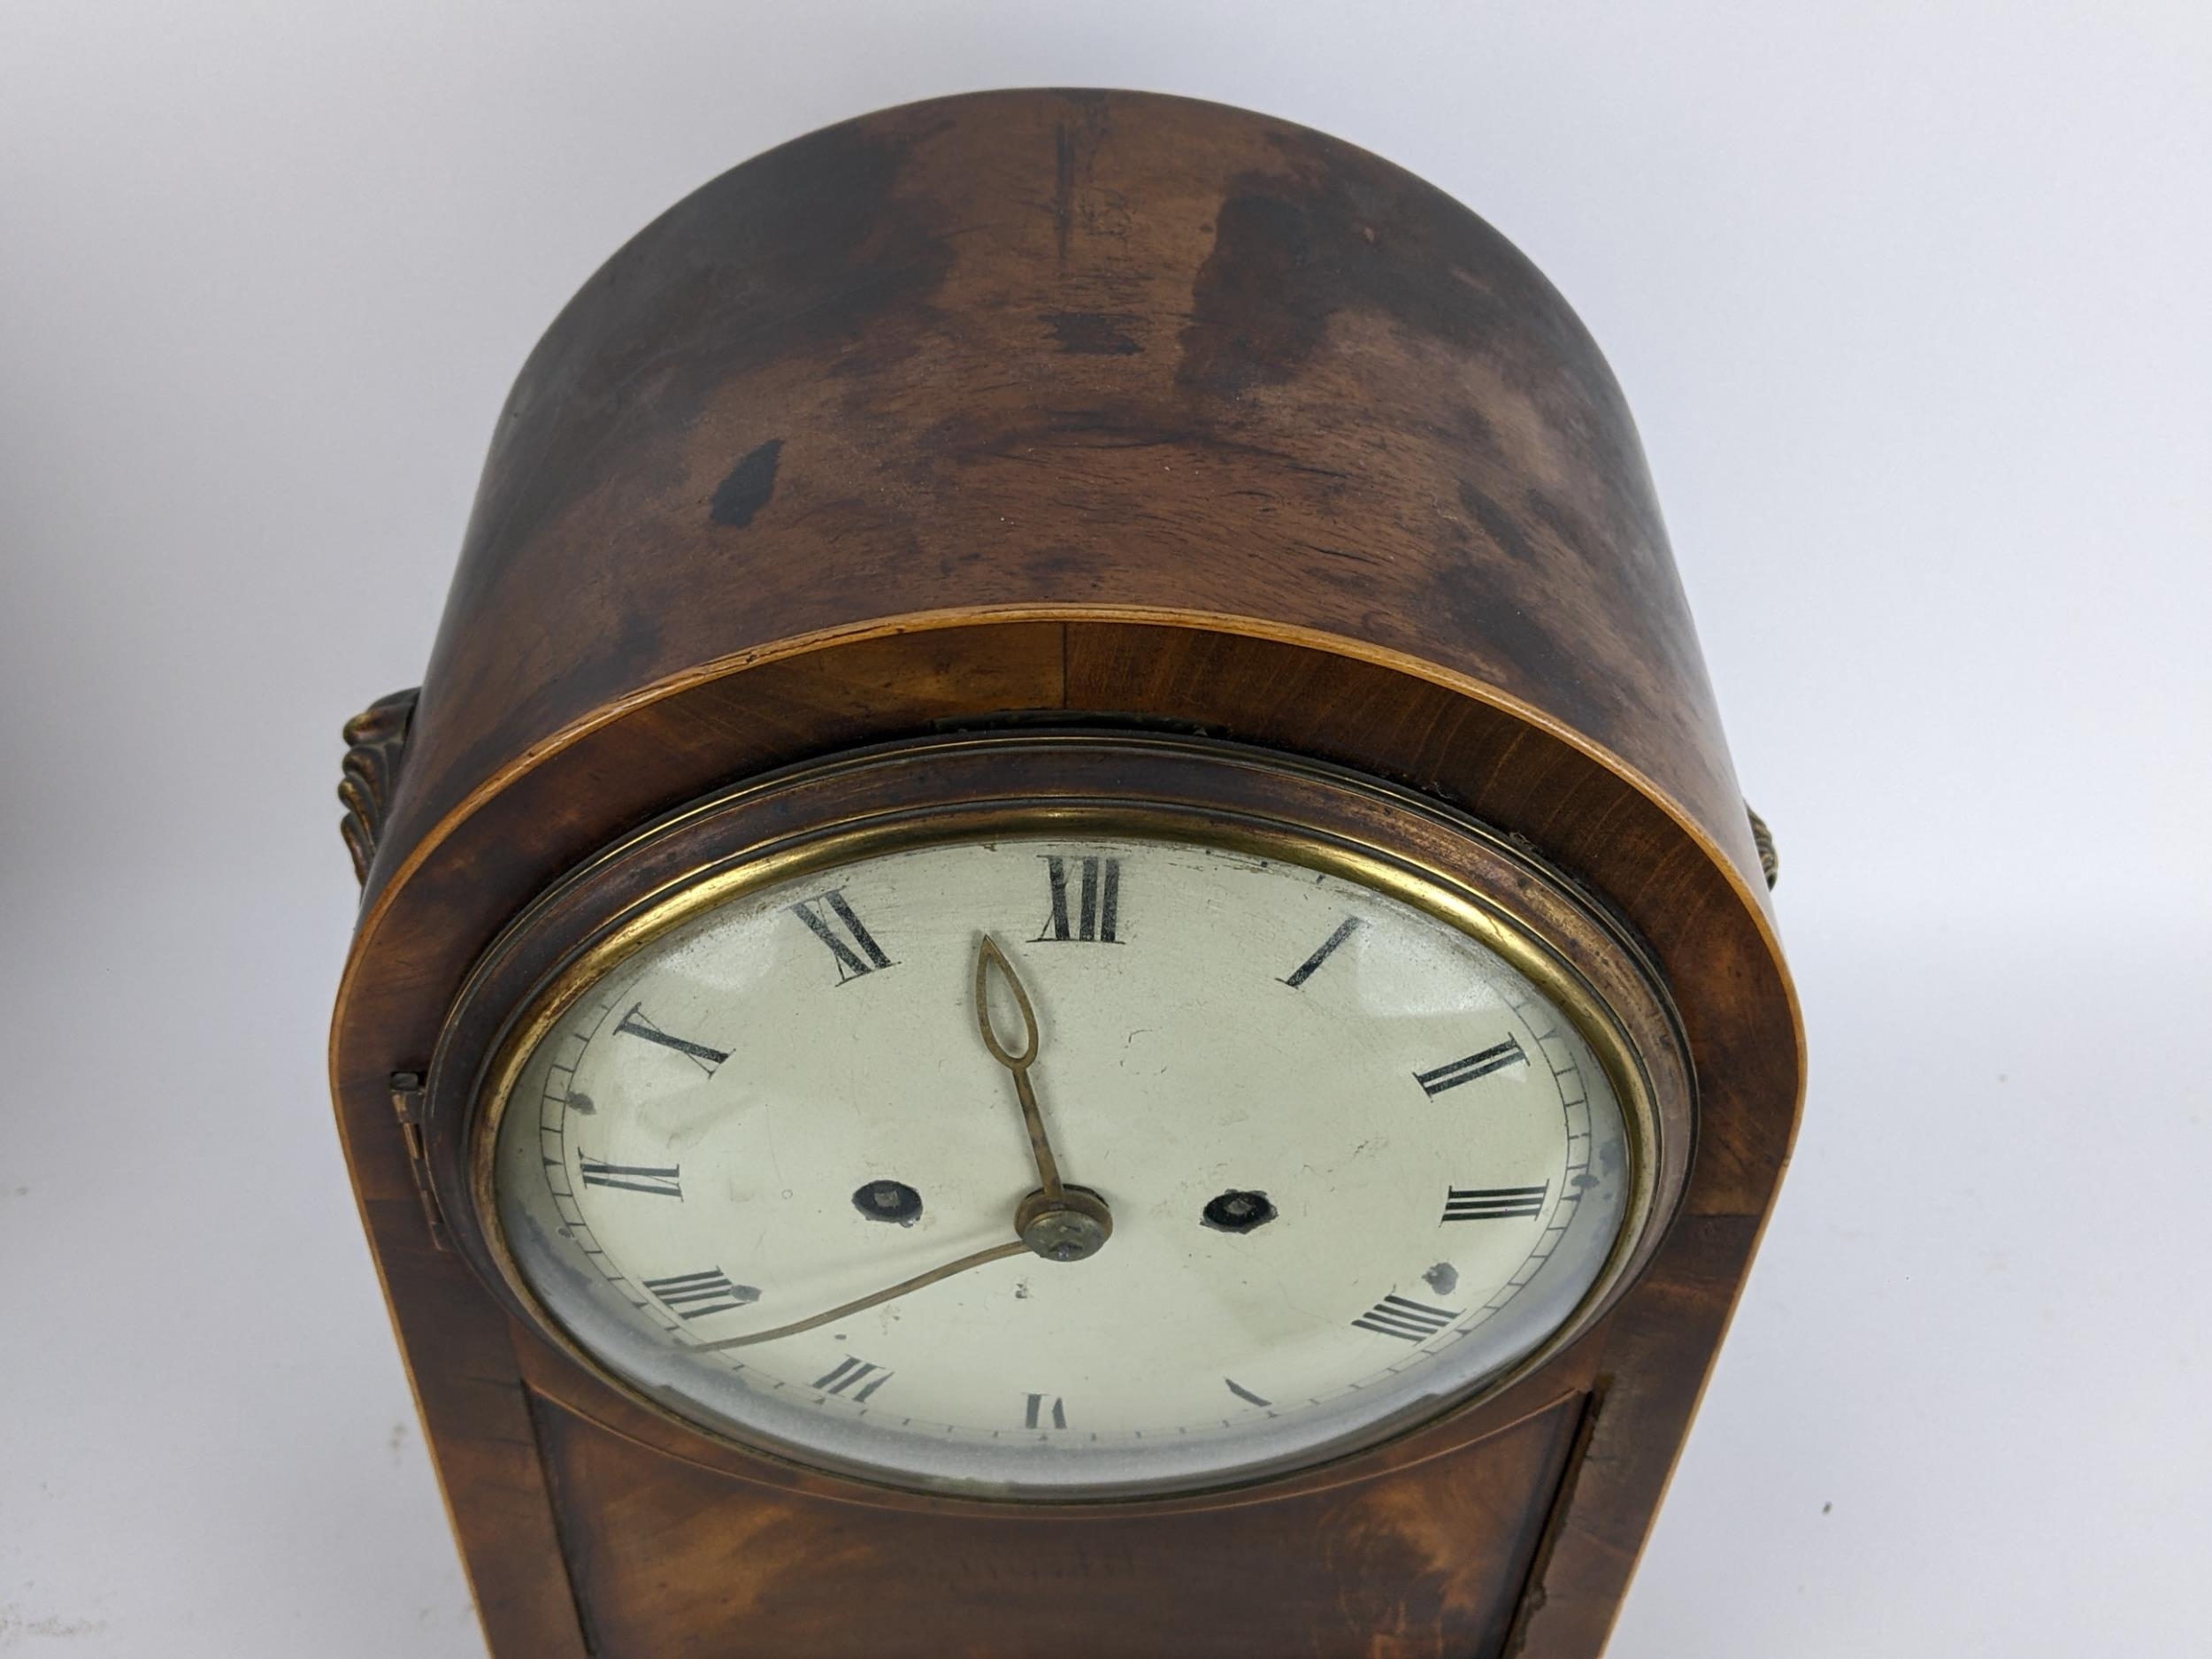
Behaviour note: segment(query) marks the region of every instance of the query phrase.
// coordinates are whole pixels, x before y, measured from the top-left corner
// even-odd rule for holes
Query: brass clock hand
[[[974,1001],[978,1025],[987,1050],[1012,1076],[1044,1194],[1049,1202],[1063,1202],[1065,1189],[1054,1156],[1029,1073],[1041,1048],[1040,1027],[1025,988],[1013,967],[992,937],[986,933],[980,940],[975,963]],[[1010,1053],[1001,1042],[994,1025],[989,1003],[989,973],[995,967],[1011,993],[1025,1025],[1025,1045],[1019,1056]]]
[[[689,1352],[713,1352],[763,1343],[810,1330],[900,1297],[971,1269],[1033,1250],[1026,1239],[1018,1239],[971,1254],[882,1290],[852,1301],[810,1317],[754,1333],[705,1343],[686,1349]]]
[[[1030,1249],[1047,1259],[1065,1262],[1079,1260],[1096,1253],[1110,1235],[1113,1221],[1102,1198],[1085,1188],[1066,1187],[1055,1159],[1030,1074],[1041,1049],[1041,1030],[1033,1005],[1018,974],[995,940],[987,933],[980,937],[975,962],[974,1000],[978,1026],[987,1051],[1011,1075],[1041,1181],[1040,1189],[1025,1198],[1016,1210],[1015,1225]],[[1002,977],[1015,1001],[1025,1027],[1025,1044],[1018,1055],[1006,1048],[994,1026],[989,1002],[989,977],[994,969]]]
[[[981,1250],[808,1318],[764,1331],[697,1345],[691,1352],[714,1352],[759,1344],[809,1331],[900,1297],[971,1269],[1027,1252],[1064,1263],[1094,1255],[1111,1233],[1111,1217],[1102,1199],[1084,1188],[1068,1188],[1060,1175],[1029,1074],[1041,1049],[1041,1029],[1024,984],[995,941],[987,933],[979,941],[975,967],[975,1004],[979,1028],[988,1052],[1011,1074],[1042,1186],[1018,1204],[1014,1219],[1018,1239]],[[989,973],[995,968],[1012,995],[1025,1026],[1024,1046],[1018,1054],[1005,1048],[993,1025],[989,1006]]]

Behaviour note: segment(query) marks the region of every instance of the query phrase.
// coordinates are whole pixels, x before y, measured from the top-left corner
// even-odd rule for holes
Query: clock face
[[[1499,935],[1350,878],[1343,866],[1164,839],[1000,839],[910,846],[722,899],[623,957],[544,1025],[503,1101],[490,1171],[501,1237],[518,1278],[572,1340],[634,1388],[690,1421],[805,1462],[912,1486],[1043,1498],[1146,1494],[1247,1480],[1317,1461],[1434,1414],[1531,1353],[1569,1320],[1599,1282],[1630,1216],[1638,1154],[1609,1071],[1567,1010],[1493,947]]]

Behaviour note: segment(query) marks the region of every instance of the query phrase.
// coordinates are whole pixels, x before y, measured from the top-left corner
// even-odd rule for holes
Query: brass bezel
[[[1340,768],[1210,739],[1087,732],[980,733],[893,745],[790,769],[703,799],[635,833],[559,880],[501,934],[462,987],[432,1065],[429,1119],[436,1168],[459,1241],[511,1310],[596,1382],[690,1439],[884,1497],[1025,1509],[1174,1504],[1209,1494],[1256,1492],[1349,1465],[1468,1416],[1555,1359],[1609,1310],[1655,1248],[1686,1174],[1693,1114],[1688,1054],[1663,979],[1627,929],[1527,849],[1437,802]],[[494,1150],[514,1086],[537,1041],[592,985],[665,933],[747,893],[857,859],[953,840],[1065,838],[1074,833],[1183,841],[1290,861],[1367,886],[1437,917],[1493,949],[1571,1018],[1606,1071],[1624,1112],[1632,1158],[1630,1205],[1600,1275],[1567,1318],[1530,1354],[1410,1420],[1386,1419],[1358,1439],[1292,1466],[1238,1472],[1215,1483],[1120,1494],[979,1492],[838,1463],[690,1417],[601,1363],[535,1295],[507,1247],[494,1186]],[[722,826],[764,815],[796,806],[796,820],[687,863]],[[970,793],[980,780],[951,778],[964,761],[1036,774],[982,798]],[[1071,759],[1118,775],[1118,787],[1089,794],[1064,772]],[[865,803],[806,822],[808,796],[858,795]],[[1315,809],[1329,799],[1367,809],[1349,815]],[[480,1041],[487,1016],[505,1002],[490,1043]]]

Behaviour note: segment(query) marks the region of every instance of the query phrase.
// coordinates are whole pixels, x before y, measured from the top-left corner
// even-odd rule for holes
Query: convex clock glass
[[[490,1182],[509,1269],[568,1340],[633,1388],[697,1425],[819,1464],[887,1481],[1048,1497],[1151,1493],[1232,1481],[1316,1461],[1437,1412],[1542,1348],[1599,1286],[1635,1209],[1641,1133],[1617,1081],[1633,1071],[1601,1018],[1531,975],[1541,947],[1476,926],[1437,895],[1382,890],[1342,858],[1149,833],[956,836],[846,856],[788,878],[698,884],[628,930],[633,944],[546,999],[500,1085]]]

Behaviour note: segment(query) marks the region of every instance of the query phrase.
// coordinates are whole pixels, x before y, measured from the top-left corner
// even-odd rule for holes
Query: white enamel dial
[[[625,957],[555,1018],[515,1076],[493,1153],[498,1219],[511,1261],[542,1307],[605,1367],[685,1417],[801,1460],[902,1484],[1050,1497],[1175,1490],[1248,1478],[1317,1460],[1435,1411],[1533,1350],[1583,1302],[1612,1253],[1632,1204],[1632,1144],[1608,1070],[1564,1011],[1480,938],[1425,909],[1301,863],[1170,841],[1001,839],[891,851],[726,900]],[[1015,1210],[1041,1183],[1012,1071],[987,1048],[976,1015],[977,957],[987,936],[1010,970],[988,981],[995,1033],[1013,1050],[1024,1036],[1010,980],[1027,991],[1038,1039],[1028,1077],[1060,1175],[1106,1206],[1111,1236],[1088,1258],[1057,1262],[1018,1247]],[[1017,1250],[821,1324],[818,1316],[1003,1245]],[[745,1347],[733,1340],[792,1325],[808,1327]]]

